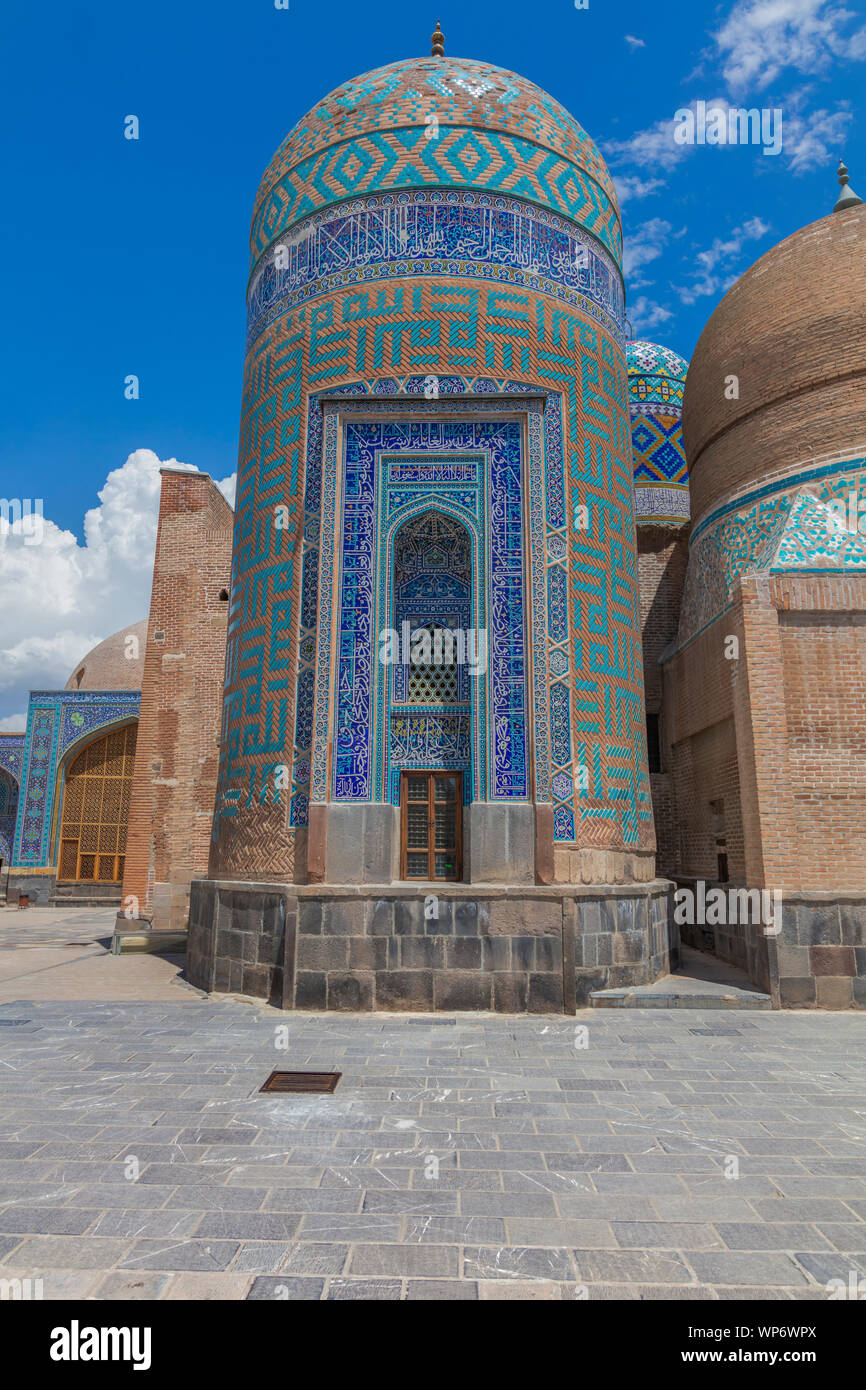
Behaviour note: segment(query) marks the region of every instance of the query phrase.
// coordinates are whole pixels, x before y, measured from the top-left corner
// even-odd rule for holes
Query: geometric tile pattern
[[[252,263],[284,230],[315,209],[371,192],[428,186],[470,188],[523,197],[564,215],[590,230],[620,262],[621,230],[615,192],[606,166],[585,131],[560,105],[526,79],[489,65],[458,59],[429,61],[413,59],[378,69],[332,92],[289,133],[265,174],[258,192],[251,233]]]
[[[21,771],[25,734],[21,733],[0,733],[0,768],[11,774],[16,781],[20,782]]]
[[[473,772],[478,800],[524,798],[529,794],[526,717],[526,669],[523,604],[521,429],[514,423],[386,423],[373,418],[384,408],[370,403],[370,423],[344,425],[345,457],[343,464],[327,455],[322,507],[323,534],[334,532],[333,550],[341,570],[336,586],[340,595],[339,642],[335,674],[334,747],[331,795],[337,800],[380,800],[388,795],[389,740],[378,741],[378,732],[390,728],[390,671],[370,656],[371,636],[393,625],[393,552],[407,518],[425,516],[431,507],[458,521],[465,537],[474,537],[474,612],[488,616],[471,625],[489,628],[489,669],[477,679],[473,728]],[[465,513],[446,484],[419,492],[416,478],[430,475],[430,459],[450,456],[458,460],[479,455],[483,461],[484,512],[490,515],[484,538],[473,518]],[[330,625],[326,602],[319,612],[319,678],[316,705],[317,752],[314,757],[313,794],[318,801],[326,794],[326,758],[332,702],[328,692]],[[394,494],[394,474],[378,463],[384,453],[392,468],[399,459],[406,502],[385,523],[385,494]],[[342,525],[331,515],[336,473],[344,470]],[[330,591],[330,562],[326,570],[323,546],[319,591]],[[417,477],[410,470],[413,451],[418,457]],[[486,413],[493,403],[472,408]]]
[[[59,774],[80,742],[101,729],[137,718],[140,702],[140,692],[62,692],[31,692],[22,760],[21,782],[13,857],[15,865],[37,867],[49,864],[54,835],[62,808],[62,779]]]
[[[634,536],[634,495],[620,272],[621,230],[615,192],[604,162],[578,123],[540,89],[511,73],[470,61],[414,59],[366,74],[332,93],[299,123],[279,150],[259,189],[251,236],[252,257],[213,869],[220,876],[294,877],[295,831],[308,823],[309,803],[339,796],[387,801],[391,751],[455,756],[468,732],[473,794],[552,803],[557,839],[586,846],[633,848],[652,844]],[[470,540],[473,626],[490,627],[488,693],[473,689],[486,720],[444,698],[436,710],[396,708],[407,724],[393,727],[371,639],[391,613],[392,541],[403,522],[433,509],[460,523]],[[291,770],[291,793],[276,772]]]
[[[18,782],[7,772],[0,768],[0,859],[4,865],[8,865],[11,858],[12,844],[17,813],[18,793]]]
[[[594,237],[571,221],[525,201],[482,193],[435,190],[372,195],[314,214],[292,227],[291,235],[279,244],[282,260],[271,254],[261,258],[248,288],[248,346],[282,313],[327,290],[405,275],[457,275],[539,290],[589,314],[616,336],[622,333],[624,302],[622,282],[616,262]]]
[[[546,564],[554,588],[567,594],[546,611],[545,580],[533,598],[533,624],[550,622],[556,630],[556,673],[532,661],[533,710],[550,697],[545,729],[557,723],[559,752],[571,741],[568,758],[551,770],[549,744],[539,773],[536,730],[536,796],[550,800],[550,771],[570,770],[575,759],[589,768],[585,782],[557,813],[557,835],[586,844],[633,846],[652,833],[642,712],[642,678],[635,577],[631,461],[623,351],[598,327],[541,296],[455,282],[405,282],[346,290],[297,307],[263,332],[247,358],[242,416],[219,796],[215,832],[226,873],[241,865],[242,845],[254,841],[263,857],[274,849],[274,769],[295,759],[309,777],[318,575],[325,539],[320,534],[323,411],[318,394],[327,387],[368,395],[368,386],[351,375],[358,367],[376,397],[399,391],[418,394],[419,408],[439,409],[422,394],[432,372],[444,394],[496,390],[513,371],[551,393],[538,427],[540,469],[529,478],[547,518],[533,546],[543,576]],[[219,828],[241,811],[245,822],[236,853]],[[292,794],[291,823],[305,824],[307,792],[297,782]],[[576,504],[586,503],[591,523],[585,532],[570,525]],[[297,683],[287,681],[293,641],[297,641]],[[284,835],[284,862],[292,858],[292,835]],[[267,829],[254,830],[256,806]],[[283,525],[273,525],[279,507]]]
[[[612,179],[592,140],[570,112],[545,91],[518,74],[489,63],[448,56],[435,59],[417,58],[398,61],[357,77],[334,89],[299,121],[282,142],[261,182],[256,204],[277,179],[300,160],[346,138],[367,131],[420,125],[426,131],[430,125],[426,117],[435,115],[438,125],[469,125],[490,130],[509,131],[566,156],[586,170],[613,200],[615,195]]]
[[[682,405],[687,364],[677,354],[659,345],[641,341],[629,341],[626,345],[628,369],[636,518],[638,522],[685,522],[689,517],[688,471],[682,440]]]
[[[866,570],[866,459],[860,458],[798,471],[718,507],[700,522],[692,536],[678,638],[679,645],[700,631],[729,606],[736,578],[742,573],[803,571],[816,574]]]

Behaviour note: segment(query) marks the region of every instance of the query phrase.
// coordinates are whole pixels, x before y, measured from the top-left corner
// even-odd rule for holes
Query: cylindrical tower
[[[623,316],[620,219],[609,170],[583,129],[556,101],[524,78],[482,62],[436,57],[394,63],[340,86],[301,120],[279,148],[261,183],[254,212],[220,780],[211,867],[213,877],[282,882],[389,882],[407,877],[403,774],[412,769],[460,773],[462,845],[456,877],[472,881],[618,881],[651,878],[654,842],[647,776]],[[435,631],[439,625],[483,635],[487,653],[453,681],[407,684],[404,621]],[[423,553],[413,581],[399,568],[401,528],[410,522]],[[401,637],[390,668],[381,646],[389,629]],[[442,592],[431,593],[437,555],[449,569]]]

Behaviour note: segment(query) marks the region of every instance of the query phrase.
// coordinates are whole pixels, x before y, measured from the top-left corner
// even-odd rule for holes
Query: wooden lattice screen
[[[135,752],[137,726],[133,724],[107,734],[91,743],[73,762],[67,773],[63,806],[58,878],[64,881],[77,880],[104,882],[122,881]]]

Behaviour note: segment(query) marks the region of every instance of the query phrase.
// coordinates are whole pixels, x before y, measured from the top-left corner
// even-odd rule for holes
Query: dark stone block
[[[400,942],[400,963],[404,969],[444,969],[446,964],[445,949],[445,937],[405,937]]]
[[[594,900],[574,899],[574,910],[576,933],[578,937],[585,934],[596,935],[602,930],[601,909],[599,902]]]
[[[482,944],[480,938],[455,938],[447,940],[446,955],[447,968],[457,969],[480,970],[482,963]]]
[[[341,973],[329,973],[327,977],[327,1009],[346,1011],[371,1011],[373,1007],[373,974],[368,972]]]
[[[326,1009],[327,991],[327,978],[324,972],[298,971],[296,975],[295,1000],[295,1007],[299,1009],[322,1010]]]
[[[493,975],[489,973],[454,970],[434,973],[434,1007],[438,1010],[490,1010],[492,1003],[492,987]]]
[[[851,1007],[853,1002],[853,979],[849,976],[840,977],[836,976],[818,976],[816,980],[816,1002],[819,1009],[847,1009]]]
[[[512,961],[511,952],[511,937],[488,936],[481,939],[483,943],[482,962],[483,968],[487,970],[507,972],[511,970]]]
[[[510,938],[511,942],[512,969],[528,972],[534,968],[535,958],[535,938],[531,936]]]
[[[510,972],[499,972],[493,975],[493,990],[494,1008],[497,1012],[512,1013],[526,1012],[527,1007],[529,979],[527,974]]]
[[[348,941],[348,960],[349,968],[353,970],[370,970],[379,971],[387,968],[387,954],[388,942],[385,938],[361,937],[350,937]]]
[[[529,975],[529,987],[527,1009],[529,1013],[563,1012],[562,990],[562,977],[560,972],[539,973],[535,972]]]
[[[243,937],[239,932],[233,929],[222,928],[217,935],[217,954],[222,957],[238,960],[242,960],[243,944]]]
[[[364,936],[366,932],[366,903],[362,901],[339,899],[324,904],[322,919],[322,933],[331,936]]]
[[[617,898],[616,903],[617,932],[629,932],[634,929],[635,913],[635,904],[633,899],[627,898]]]
[[[463,900],[454,904],[454,928],[456,936],[474,936],[479,934],[479,923],[478,902]]]
[[[243,965],[242,992],[247,995],[266,999],[270,997],[271,989],[271,978],[272,972],[265,965]]]
[[[376,1009],[398,1011],[403,1010],[412,1011],[416,1010],[423,1011],[432,1010],[434,998],[432,970],[413,970],[409,971],[389,971],[375,976]]]
[[[848,946],[861,947],[866,947],[866,904],[843,903],[839,904],[841,932],[841,943]]]
[[[425,916],[425,929],[428,935],[453,935],[453,906],[450,900],[438,899],[438,915],[434,917]]]
[[[394,933],[401,936],[423,934],[426,926],[424,911],[423,899],[415,898],[411,899],[398,899],[394,901],[393,923]]]
[[[605,899],[598,904],[600,911],[600,930],[603,932],[615,932],[618,928],[617,905],[615,901]]]
[[[807,904],[799,903],[797,907],[798,937],[799,944],[813,946],[831,946],[841,944],[841,930],[838,905],[821,903]]]
[[[597,963],[599,966],[612,965],[614,960],[614,942],[616,938],[615,934],[607,933],[603,933],[595,937]]]
[[[369,928],[370,936],[391,936],[393,929],[393,905],[388,899],[380,899],[375,904],[373,910]]]
[[[855,947],[855,952],[856,974],[861,977],[866,976],[866,946],[861,947]]]
[[[816,981],[810,977],[804,978],[780,978],[780,1001],[782,1005],[794,1006],[799,1005],[811,1005],[815,1003],[816,995]]]
[[[298,968],[303,971],[321,971],[345,969],[349,962],[349,940],[345,937],[314,937],[300,937],[297,949]]]
[[[855,953],[853,947],[833,946],[812,946],[809,950],[809,956],[811,972],[813,976],[855,976],[856,971]]]
[[[315,901],[301,900],[299,904],[298,925],[300,934],[304,935],[311,934],[322,934],[322,904]]]
[[[852,981],[852,992],[854,1005],[859,1008],[866,1008],[866,978],[856,977]]]
[[[561,970],[561,943],[558,938],[550,937],[537,937],[535,944],[535,959],[536,969],[543,972]]]
[[[636,964],[643,961],[645,952],[646,939],[643,934],[633,931],[616,933],[613,939],[614,960],[617,964],[632,963]]]
[[[404,940],[391,934],[387,941],[387,969],[392,970],[396,970],[400,968],[401,956],[401,952]],[[406,941],[411,938],[405,938]]]

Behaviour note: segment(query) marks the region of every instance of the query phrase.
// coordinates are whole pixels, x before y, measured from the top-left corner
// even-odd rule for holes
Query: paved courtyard
[[[611,1010],[584,1012],[575,1018],[478,1015],[290,1015],[240,1001],[208,1001],[178,981],[178,961],[105,955],[101,948],[64,946],[60,926],[41,943],[6,940],[0,955],[0,1065],[0,1278],[42,1277],[45,1298],[415,1299],[688,1298],[828,1299],[827,1281],[866,1275],[866,1089],[863,1018],[853,1014]],[[273,1068],[341,1071],[342,1079],[332,1096],[278,1096],[258,1093]],[[0,947],[14,924],[0,915]],[[129,999],[138,979],[148,997]]]

